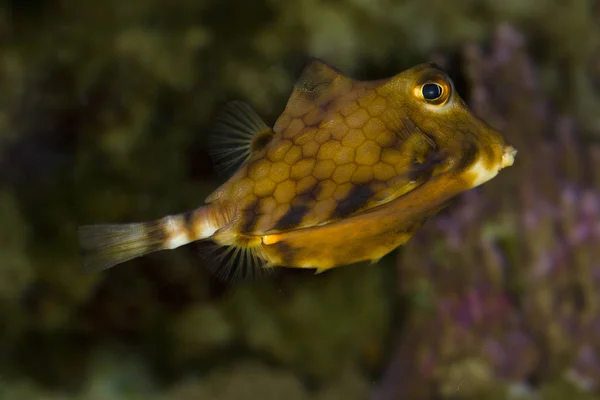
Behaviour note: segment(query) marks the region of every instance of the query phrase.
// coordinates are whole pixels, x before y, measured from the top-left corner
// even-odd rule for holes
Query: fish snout
[[[517,152],[518,153],[517,149],[510,145],[506,145],[503,149],[501,164],[501,169],[504,168],[508,167],[513,165]]]

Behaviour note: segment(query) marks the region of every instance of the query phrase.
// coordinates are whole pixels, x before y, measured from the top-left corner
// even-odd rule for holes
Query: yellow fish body
[[[220,261],[210,266],[224,275],[240,275],[238,267],[243,265],[250,270],[280,266],[326,270],[333,267],[367,260],[376,261],[407,241],[418,228],[453,197],[493,178],[500,169],[512,165],[517,150],[505,143],[502,135],[474,116],[456,92],[453,83],[445,73],[431,64],[418,65],[390,78],[373,81],[354,81],[320,60],[312,60],[299,78],[282,114],[271,129],[245,104],[236,102],[227,107],[215,128],[217,141],[214,145],[216,159],[226,166],[238,167],[233,176],[207,198],[206,205],[193,211],[143,223],[85,226],[80,228],[80,242],[84,253],[83,264],[86,269],[101,270],[154,251],[175,248],[193,241],[208,239],[225,249]]]

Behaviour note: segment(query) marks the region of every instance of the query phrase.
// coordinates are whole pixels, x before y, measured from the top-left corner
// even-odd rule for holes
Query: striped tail
[[[194,241],[210,238],[214,232],[228,223],[231,219],[231,212],[221,207],[209,205],[187,213],[169,216],[152,221],[136,223],[88,225],[81,226],[78,231],[78,235],[82,256],[82,266],[85,271],[94,272],[105,270],[122,263],[157,251],[174,249]]]

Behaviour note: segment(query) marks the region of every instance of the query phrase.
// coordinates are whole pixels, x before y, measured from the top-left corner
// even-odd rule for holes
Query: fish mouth
[[[513,165],[515,157],[517,153],[517,149],[512,146],[508,145],[503,148],[503,151],[501,165],[500,169],[505,168]]]

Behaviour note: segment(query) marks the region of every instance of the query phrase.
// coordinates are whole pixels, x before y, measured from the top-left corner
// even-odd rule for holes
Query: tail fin
[[[82,266],[84,270],[91,272],[98,272],[112,267],[116,265],[153,252],[166,249],[165,245],[168,238],[168,234],[161,219],[150,222],[138,223],[91,225],[81,226],[78,231],[79,241],[82,251]]]
[[[218,229],[224,226],[232,220],[236,207],[228,203],[227,205],[208,205],[186,213],[164,217],[153,221],[138,223],[89,225],[79,227],[78,233],[80,246],[82,250],[82,262],[84,270],[92,272],[102,271],[135,258],[157,251],[176,248],[194,241],[210,238]]]

